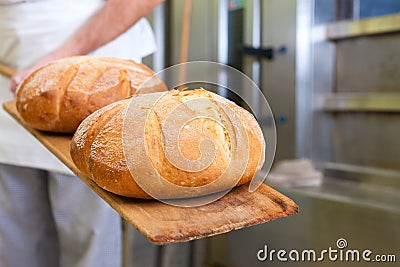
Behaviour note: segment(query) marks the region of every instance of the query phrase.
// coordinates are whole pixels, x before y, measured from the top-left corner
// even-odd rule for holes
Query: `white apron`
[[[103,6],[104,0],[57,0],[35,1],[22,1],[25,3],[9,4],[15,2],[22,2],[17,0],[0,0],[0,61],[16,69],[21,70],[28,68],[43,56],[54,50],[64,42],[94,13]],[[43,146],[20,126],[1,108],[0,115],[0,163],[29,167],[66,173],[71,172]],[[138,61],[143,57],[155,51],[155,41],[151,28],[146,19],[141,19],[135,26],[113,41],[93,52],[92,55],[126,58]],[[13,96],[9,90],[10,80],[0,75],[0,102],[11,100]]]

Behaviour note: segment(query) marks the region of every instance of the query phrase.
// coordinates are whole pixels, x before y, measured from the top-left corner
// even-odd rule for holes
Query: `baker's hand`
[[[27,69],[19,71],[11,78],[11,84],[10,88],[11,92],[16,93],[17,86],[32,72],[38,68],[52,61],[59,59],[63,57],[63,54],[61,54],[57,52],[52,52],[39,60],[31,67]]]
[[[11,79],[10,91],[14,93],[15,94],[17,86],[21,83],[30,72],[33,71],[33,68],[30,68],[22,71],[18,71]]]

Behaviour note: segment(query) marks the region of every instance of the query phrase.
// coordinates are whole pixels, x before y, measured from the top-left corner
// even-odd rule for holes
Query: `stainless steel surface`
[[[218,1],[210,0],[193,0],[193,10],[191,20],[191,27],[189,49],[188,61],[204,60],[217,61],[218,53],[218,27],[216,27],[218,24]],[[180,47],[180,40],[182,24],[182,18],[183,0],[170,0],[171,8],[171,12],[170,16],[171,22],[171,28],[169,33],[171,41],[170,48],[170,60],[169,65],[171,65],[179,63]]]
[[[394,14],[396,15],[391,15],[371,18],[354,21],[341,21],[326,25],[326,38],[330,40],[337,40],[356,37],[373,35],[386,33],[399,32],[400,30],[400,14]]]
[[[258,48],[261,47],[262,27],[262,21],[261,17],[262,7],[262,0],[253,0],[253,7],[252,32],[253,30],[252,39],[252,47]],[[251,79],[260,87],[262,82],[261,75],[261,58],[253,60],[251,68],[252,70],[252,74]],[[255,115],[258,116],[260,111],[259,102],[257,91],[252,91],[252,101],[254,109]],[[257,90],[255,87],[253,90]]]
[[[338,93],[336,94],[330,94],[321,96],[318,104],[316,105],[321,109],[327,111],[337,111],[341,112],[348,111],[371,112],[400,112],[400,93]]]
[[[261,1],[257,0],[255,1],[247,1],[244,10],[244,37],[243,44],[247,46],[261,46],[261,10],[256,7],[261,5]],[[261,59],[258,59],[252,56],[244,55],[243,64],[243,69],[244,73],[248,75],[259,86],[261,90],[263,90],[261,72]],[[251,106],[258,106],[258,100],[253,97],[255,95],[252,91],[248,90],[243,90],[243,94],[246,99],[251,99]]]
[[[297,143],[298,155],[311,158],[316,166],[322,167],[325,162],[337,162],[358,165],[385,168],[399,169],[400,152],[396,149],[399,145],[398,136],[400,129],[397,125],[400,121],[398,114],[399,108],[400,72],[399,33],[390,33],[346,39],[328,40],[315,35],[320,33],[322,28],[337,24],[332,22],[332,5],[335,1],[325,0],[311,3],[307,0],[298,1],[298,33],[297,70],[298,114]],[[312,35],[303,33],[308,31],[301,27],[301,16],[319,26],[311,26]],[[353,25],[364,25],[365,19],[358,22],[343,22],[348,24]],[[312,5],[306,9],[300,7],[307,4]],[[375,21],[381,19],[375,18],[367,20]],[[388,21],[386,16],[383,21]],[[391,15],[392,18],[399,15]],[[301,11],[307,12],[302,15]],[[315,7],[315,12],[311,11]]]
[[[338,179],[343,180],[361,183],[371,185],[376,185],[399,190],[400,188],[400,171],[387,170],[369,167],[364,167],[352,165],[336,163],[331,162],[324,164],[323,173],[325,177],[334,177]]]
[[[304,0],[302,1],[298,1],[296,12],[296,50],[301,52],[296,54],[296,91],[295,95],[296,99],[296,122],[295,126],[297,131],[296,136],[296,157],[300,158],[303,157],[311,158],[312,152],[312,130],[313,126],[312,113],[312,82],[313,78],[312,67],[313,59],[312,28],[314,22],[312,14],[314,13],[314,0]]]
[[[399,187],[394,187],[385,185],[377,186],[377,184],[372,184],[368,182],[356,182],[352,179],[347,179],[332,177],[324,177],[324,181],[321,187],[288,188],[289,191],[313,198],[317,198],[341,203],[342,205],[349,204],[349,205],[362,206],[365,208],[372,208],[397,214],[400,217],[400,208],[398,204],[400,202]],[[376,180],[380,177],[372,177],[371,180]],[[340,212],[336,214],[342,216]],[[381,222],[383,226],[385,222]],[[376,220],[379,218],[373,218]]]
[[[218,3],[218,44],[217,42],[218,48],[218,53],[217,57],[219,63],[226,64],[228,63],[228,7],[228,0],[219,0]]]
[[[332,140],[326,140],[329,144],[330,158],[325,162],[335,162],[389,169],[400,170],[400,146],[399,142],[400,124],[400,117],[398,113],[366,113],[354,112],[350,113],[342,112],[331,115],[332,120]]]
[[[165,58],[166,50],[166,45],[167,41],[166,34],[167,27],[166,18],[166,13],[167,3],[163,3],[156,7],[153,13],[153,27],[156,39],[157,45],[157,50],[153,56],[153,61],[152,68],[156,73],[166,68],[166,56]]]
[[[362,0],[353,0],[353,20],[357,20],[360,19],[360,1]]]
[[[278,188],[294,199],[301,206],[300,213],[296,216],[241,231],[233,232],[223,237],[228,244],[229,255],[228,260],[223,261],[224,266],[279,266],[366,266],[366,262],[343,262],[326,260],[314,263],[306,262],[281,262],[277,260],[262,262],[258,261],[256,255],[257,251],[267,245],[269,249],[277,251],[283,249],[289,251],[293,249],[303,250],[312,249],[319,251],[331,247],[336,249],[336,241],[340,238],[345,238],[348,243],[348,249],[369,249],[376,254],[380,253],[395,254],[398,262],[398,253],[400,246],[400,208],[398,204],[400,200],[399,192],[385,187],[379,187],[326,177],[323,185],[319,187]],[[384,266],[397,266],[398,263],[385,263]],[[218,242],[218,238],[213,238],[211,242]],[[218,258],[213,261],[218,263]]]
[[[315,40],[313,34],[308,41],[312,47],[312,53],[310,57],[310,62],[302,61],[298,62],[300,68],[309,67],[312,74],[311,86],[304,97],[309,99],[310,103],[308,108],[312,110],[312,115],[307,119],[311,122],[306,122],[303,127],[308,127],[309,135],[307,136],[310,140],[310,147],[308,148],[311,153],[305,156],[311,159],[316,167],[320,167],[324,162],[332,160],[332,146],[334,138],[333,133],[333,118],[330,113],[320,112],[317,108],[318,101],[321,95],[325,95],[332,92],[335,87],[337,82],[335,78],[336,66],[336,59],[337,51],[335,43],[324,40]],[[314,1],[315,9],[318,5],[318,11],[308,15],[313,17],[313,21],[319,23],[330,22],[333,17],[329,12],[334,13],[332,9],[332,4],[336,1],[324,1],[323,3],[319,1]],[[314,26],[311,24],[311,30],[314,35]],[[302,50],[298,50],[297,53],[302,53]]]
[[[337,72],[335,77],[337,82],[335,92],[360,92],[364,93],[368,92],[381,93],[391,92],[396,93],[400,93],[400,55],[399,51],[400,33],[392,33],[378,36],[361,37],[353,39],[346,39],[336,43],[337,53]]]
[[[285,53],[276,52],[273,60],[261,60],[261,88],[268,101],[275,116],[278,140],[275,158],[277,160],[291,158],[295,157],[295,132],[296,118],[295,114],[296,106],[296,63],[295,59],[296,53],[296,1],[266,0],[262,1],[262,32],[261,45],[264,47],[272,47],[277,51],[279,47],[283,46],[287,49]]]
[[[336,49],[336,71],[332,74],[335,80],[335,84],[330,93],[336,92],[338,97],[330,103],[341,107],[341,112],[327,115],[332,125],[332,137],[325,142],[331,145],[327,148],[330,153],[330,161],[366,166],[394,169],[400,169],[399,159],[400,155],[398,135],[400,131],[400,117],[398,113],[398,96],[400,88],[400,58],[399,47],[400,33],[388,33],[379,35],[346,39],[342,39],[334,42]]]
[[[275,49],[274,60],[268,60],[264,58],[260,60],[252,56],[246,55],[243,60],[243,72],[257,81],[261,81],[259,85],[271,108],[274,114],[276,123],[278,140],[277,149],[275,156],[276,160],[295,157],[295,125],[296,121],[295,112],[296,101],[295,88],[295,60],[296,38],[296,1],[260,0],[261,10],[256,9],[255,7],[259,1],[246,1],[244,13],[245,18],[244,33],[244,44],[248,46],[255,44],[260,40],[261,47],[272,47]],[[261,29],[261,34],[253,28],[254,21],[259,21],[253,17],[258,17],[260,10],[261,14],[261,27],[255,27]],[[252,99],[258,102],[250,90],[244,90],[243,93],[247,99]],[[286,53],[281,53],[277,52],[278,48],[282,46],[286,47]]]
[[[400,248],[400,195],[400,172],[391,171],[332,163],[326,163],[324,172],[325,176],[321,186],[301,187],[279,187],[278,189],[294,199],[301,206],[300,213],[296,216],[264,225],[230,233],[222,237],[211,238],[211,243],[218,244],[223,241],[227,243],[227,250],[231,253],[221,258],[214,255],[212,263],[227,266],[303,266],[366,266],[365,262],[333,261],[325,260],[312,263],[308,261],[292,262],[282,262],[278,260],[262,262],[257,260],[256,253],[267,244],[269,251],[283,249],[287,251],[295,249],[301,251],[305,249],[312,249],[318,252],[331,247],[336,249],[336,241],[340,238],[346,239],[348,245],[345,249],[371,250],[374,254],[387,254],[396,255],[397,262],[391,263],[386,262],[384,266],[397,266],[399,258],[398,252]]]

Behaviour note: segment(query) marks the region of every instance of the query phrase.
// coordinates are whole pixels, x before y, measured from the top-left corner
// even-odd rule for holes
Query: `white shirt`
[[[54,0],[32,1],[12,5],[9,3],[22,2],[17,0],[1,0],[0,4],[8,3],[0,6],[0,61],[16,69],[24,69],[30,67],[34,62],[58,47],[64,42],[94,13],[105,3],[101,0],[87,0],[83,1],[77,0]],[[0,163],[10,164],[69,173],[68,169],[35,139],[13,120],[2,108],[0,114]],[[147,20],[141,19],[135,26],[113,41],[93,52],[92,55],[127,58],[139,61],[145,56],[155,51],[155,42],[153,33]],[[0,75],[0,102],[11,100],[13,96],[9,90],[10,81]]]
[[[31,2],[42,1],[44,0],[0,0],[0,5],[8,5],[20,3],[27,2]]]

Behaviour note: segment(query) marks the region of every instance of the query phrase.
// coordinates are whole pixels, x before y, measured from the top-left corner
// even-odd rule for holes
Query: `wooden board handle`
[[[0,74],[1,74],[6,77],[8,78],[12,78],[16,73],[16,70],[12,69],[14,68],[9,67],[6,65],[0,62]]]
[[[192,8],[192,0],[185,0],[184,2],[184,6],[182,20],[182,28],[180,48],[181,48],[180,53],[180,58],[178,62],[183,63],[187,62],[188,58],[189,43],[190,35],[191,20]],[[179,84],[184,84],[186,75],[186,67],[185,65],[181,65],[181,67],[179,75]]]
[[[187,62],[188,58],[189,43],[190,35],[191,20],[192,6],[192,0],[187,0],[185,1],[184,2],[184,7],[182,21],[181,45],[180,58],[180,63],[184,63]]]

